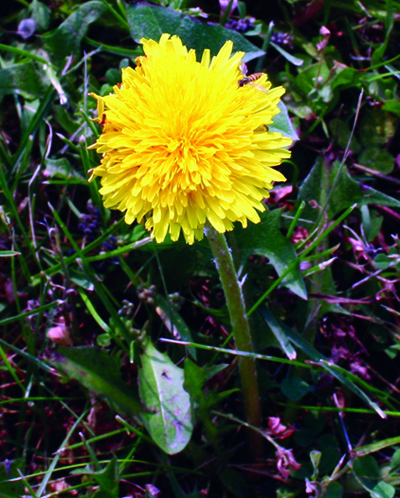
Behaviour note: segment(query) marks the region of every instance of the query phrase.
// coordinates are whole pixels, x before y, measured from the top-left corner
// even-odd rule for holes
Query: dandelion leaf
[[[116,358],[111,357],[107,351],[92,347],[75,347],[73,348],[59,348],[49,359],[50,363],[56,368],[71,378],[77,380],[88,389],[98,395],[104,397],[111,406],[124,413],[132,417],[140,416],[143,410],[134,388],[123,381],[119,373],[120,363]]]
[[[65,57],[78,54],[81,42],[87,31],[90,24],[96,21],[104,12],[106,8],[103,2],[94,0],[83,4],[74,12],[52,33],[48,35],[43,35],[47,50],[50,54],[52,61],[56,64],[61,64]]]
[[[245,229],[235,231],[235,236],[243,264],[251,255],[258,255],[267,257],[279,276],[283,273],[292,262],[296,261],[297,257],[294,249],[290,241],[283,236],[279,229],[280,225],[281,209],[277,209],[260,214],[261,223],[257,224],[251,224]],[[298,265],[284,281],[283,285],[290,289],[294,293],[303,299],[307,299],[307,293],[305,285]]]
[[[158,41],[160,37],[163,33],[168,33],[172,35],[178,35],[186,46],[196,50],[197,56],[201,55],[206,48],[210,49],[211,55],[216,55],[226,41],[232,40],[234,44],[234,51],[244,51],[246,55],[243,60],[248,61],[261,56],[264,52],[244,38],[241,34],[214,23],[204,23],[188,15],[177,12],[171,9],[155,5],[151,5],[146,2],[138,2],[126,5],[127,14],[127,18],[132,38],[137,42],[142,38],[150,38]]]
[[[316,220],[319,216],[320,210],[325,204],[329,190],[334,187],[333,191],[330,196],[327,211],[330,220],[340,212],[355,204],[359,206],[373,204],[395,207],[400,208],[400,201],[392,197],[382,193],[353,179],[347,170],[346,166],[340,166],[340,162],[334,162],[331,166],[326,159],[319,157],[311,171],[304,181],[300,189],[298,203],[304,200],[307,204],[302,214],[302,217],[310,220]],[[338,178],[335,184],[335,179],[338,174]]]
[[[183,450],[190,440],[193,429],[192,413],[189,393],[184,390],[184,371],[173,363],[166,354],[159,352],[148,340],[144,347],[144,352],[141,356],[141,367],[139,367],[139,392],[141,399],[147,410],[142,416],[145,425],[154,442],[164,451],[168,454],[176,454]]]

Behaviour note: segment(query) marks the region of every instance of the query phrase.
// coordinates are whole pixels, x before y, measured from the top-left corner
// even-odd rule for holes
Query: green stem
[[[243,295],[237,277],[230,251],[223,234],[219,233],[209,225],[205,229],[205,233],[209,241],[223,288],[229,313],[237,350],[254,353],[254,350]],[[238,357],[239,368],[246,419],[247,423],[258,428],[262,427],[262,419],[258,386],[255,361],[253,357]],[[249,441],[249,448],[254,458],[263,456],[263,441],[255,431],[249,431],[248,435]]]

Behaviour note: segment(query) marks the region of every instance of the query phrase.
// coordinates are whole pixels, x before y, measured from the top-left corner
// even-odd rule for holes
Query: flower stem
[[[218,233],[215,229],[208,224],[205,229],[205,233],[209,241],[216,265],[224,291],[229,313],[236,346],[238,350],[252,353],[254,352],[249,323],[246,312],[243,294],[236,273],[230,251],[223,234]],[[247,423],[258,428],[262,426],[262,419],[255,361],[254,358],[238,356],[241,385]],[[253,457],[261,457],[263,452],[263,440],[255,431],[249,431],[248,436],[250,450]]]

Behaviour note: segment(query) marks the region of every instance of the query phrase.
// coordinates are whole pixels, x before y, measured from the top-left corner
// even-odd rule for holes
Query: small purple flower
[[[229,6],[230,2],[230,0],[219,0],[220,5],[221,9],[221,12],[224,13]],[[229,14],[231,14],[238,6],[238,0],[233,0],[232,2],[231,9]]]
[[[228,29],[234,30],[240,33],[243,33],[249,30],[254,28],[254,24],[256,20],[255,18],[251,17],[245,17],[247,18],[240,19],[236,21],[237,20],[229,19],[225,26]]]
[[[23,19],[19,24],[17,33],[25,40],[29,38],[35,33],[36,29],[36,23],[34,19],[29,18],[27,19]]]

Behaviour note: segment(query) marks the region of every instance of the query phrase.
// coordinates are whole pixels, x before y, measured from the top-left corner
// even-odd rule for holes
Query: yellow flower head
[[[285,181],[284,176],[272,168],[291,155],[284,147],[291,144],[291,140],[278,133],[268,132],[267,127],[280,109],[276,106],[285,90],[281,87],[272,89],[266,75],[262,75],[254,84],[243,84],[243,74],[240,70],[243,53],[232,54],[233,43],[228,40],[211,62],[209,49],[204,51],[201,62],[197,62],[195,51],[186,49],[179,37],[165,34],[158,41],[141,39],[145,56],[138,57],[136,69],[124,68],[122,74],[122,84],[114,87],[114,94],[103,97],[93,95],[98,101],[98,120],[103,126],[102,134],[92,148],[103,154],[101,165],[94,169],[90,179],[100,175],[105,207],[126,211],[125,220],[128,224],[146,219],[145,225],[157,242],[162,242],[169,231],[172,240],[178,240],[181,229],[189,245],[203,237],[203,230],[207,221],[220,233],[232,230],[234,221],[240,221],[245,228],[249,219],[255,223],[260,221],[257,211],[264,211],[262,201],[272,187],[272,181]]]

